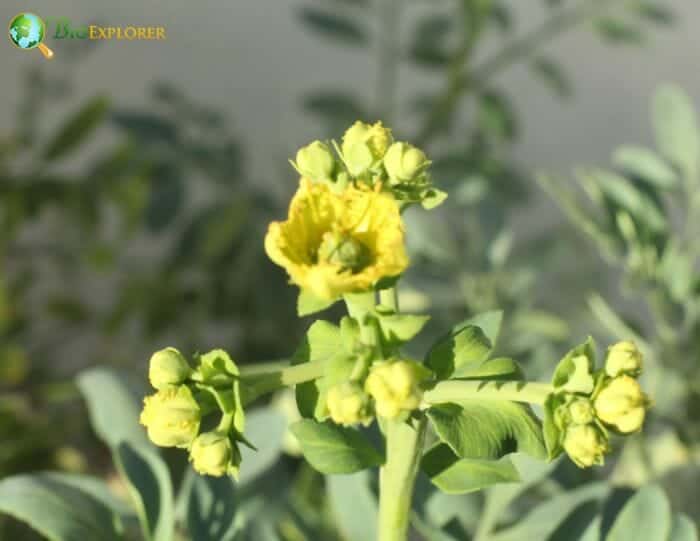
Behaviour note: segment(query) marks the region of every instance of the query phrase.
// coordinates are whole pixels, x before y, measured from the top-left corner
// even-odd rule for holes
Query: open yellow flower
[[[398,205],[390,194],[350,186],[343,193],[335,194],[325,184],[314,184],[302,177],[299,189],[291,201],[287,222],[271,222],[265,241],[265,249],[272,261],[286,269],[293,283],[323,300],[334,300],[346,293],[368,291],[380,278],[397,276],[408,266],[404,243],[404,231]]]

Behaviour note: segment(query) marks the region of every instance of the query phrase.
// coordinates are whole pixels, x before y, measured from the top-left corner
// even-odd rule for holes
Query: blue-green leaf
[[[605,541],[655,541],[668,539],[671,532],[672,523],[670,505],[668,500],[662,489],[654,485],[642,488],[627,502],[615,521]]]
[[[510,460],[504,457],[498,460],[478,459],[461,459],[453,453],[449,446],[445,444],[438,444],[429,450],[424,456],[421,462],[421,467],[435,485],[444,492],[450,494],[462,494],[476,491],[500,483],[510,483],[520,481],[520,476]]]
[[[654,152],[643,147],[633,146],[622,146],[616,150],[613,156],[613,161],[615,165],[627,173],[639,178],[656,187],[663,189],[670,189],[677,185],[678,179],[676,172],[668,165]]]
[[[431,407],[426,413],[441,440],[448,445],[459,458],[482,459],[498,459],[509,453],[522,452],[537,458],[544,458],[546,454],[541,425],[528,406],[508,401],[490,400],[486,401],[466,400],[456,404],[444,404]]]
[[[679,168],[689,178],[696,178],[700,169],[700,132],[698,128],[697,119],[692,101],[686,92],[676,85],[667,84],[661,86],[656,92],[653,102],[653,123],[657,145],[663,155]]]
[[[365,438],[358,430],[339,426],[329,422],[320,423],[310,420],[304,419],[291,426],[292,431],[301,445],[304,456],[313,467],[322,473],[329,474],[341,474],[352,473],[380,465],[383,461],[383,457]]]
[[[81,541],[92,540],[117,541],[123,538],[117,517],[107,505],[84,490],[51,475],[42,474],[10,476],[0,482],[0,513],[4,513],[24,522],[51,541]]]
[[[370,481],[368,472],[360,472],[350,475],[333,475],[326,478],[328,492],[333,512],[340,530],[346,539],[352,540],[357,539],[369,540],[376,538],[377,526],[377,501],[370,488]]]
[[[144,536],[147,540],[158,541],[171,541],[174,534],[174,525],[175,519],[173,490],[169,472],[167,466],[152,446],[135,446],[128,442],[124,441],[117,446],[114,454],[116,465],[127,485],[138,514]]]

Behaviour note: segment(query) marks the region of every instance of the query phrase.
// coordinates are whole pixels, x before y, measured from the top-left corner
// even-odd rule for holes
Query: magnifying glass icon
[[[11,42],[17,47],[24,50],[38,48],[45,58],[50,59],[54,56],[54,52],[47,46],[43,42],[45,36],[46,28],[44,21],[38,16],[32,13],[26,12],[19,14],[12,19],[8,29],[8,34]]]

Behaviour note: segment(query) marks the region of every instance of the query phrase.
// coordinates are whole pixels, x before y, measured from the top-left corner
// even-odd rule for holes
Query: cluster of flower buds
[[[374,187],[378,186],[392,193],[401,204],[420,203],[426,208],[432,208],[444,201],[446,194],[434,188],[427,172],[430,162],[423,151],[405,142],[395,142],[390,129],[384,127],[380,121],[371,125],[357,120],[345,133],[340,144],[315,141],[299,150],[292,164],[302,177],[318,183],[326,183],[337,192],[343,191],[349,183],[362,184]]]
[[[157,393],[145,398],[140,422],[146,427],[150,441],[159,446],[188,449],[190,461],[198,473],[215,476],[230,475],[237,478],[241,460],[238,442],[247,443],[243,437],[244,415],[241,401],[237,367],[225,351],[218,349],[196,357],[197,366],[193,369],[181,353],[174,348],[169,347],[154,353],[149,363],[149,380]],[[218,425],[214,422],[209,430],[201,431],[202,425],[207,423],[209,416],[218,413],[220,417]]]
[[[580,467],[588,467],[603,464],[605,455],[610,451],[610,432],[624,435],[639,431],[642,427],[649,403],[637,380],[642,370],[642,354],[633,342],[623,341],[612,345],[608,350],[604,368],[594,372],[592,360],[583,350],[563,361],[566,383],[558,382],[556,373],[554,385],[560,389],[550,399],[547,406],[551,411],[558,438],[558,442],[571,459]]]
[[[329,388],[326,395],[326,405],[330,418],[337,424],[348,426],[361,423],[365,425],[371,424],[374,414],[385,419],[396,420],[405,420],[420,404],[423,392],[420,383],[429,376],[429,371],[417,361],[394,358],[388,360],[376,361],[371,365],[363,381],[347,381],[338,383]]]

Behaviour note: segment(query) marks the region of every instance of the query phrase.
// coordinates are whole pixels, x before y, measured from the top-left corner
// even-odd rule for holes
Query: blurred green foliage
[[[636,485],[659,479],[670,495],[674,508],[698,516],[693,497],[697,484],[700,331],[697,233],[698,136],[688,99],[674,87],[663,88],[655,103],[658,153],[641,147],[623,147],[614,154],[615,170],[581,170],[580,179],[594,206],[582,208],[578,196],[558,182],[545,182],[575,225],[524,237],[513,226],[513,214],[533,202],[533,177],[513,156],[513,145],[527,134],[507,87],[496,77],[511,66],[524,65],[555,99],[575,97],[567,64],[543,53],[543,46],[566,32],[585,26],[613,46],[638,46],[674,20],[671,11],[659,1],[545,0],[540,23],[522,31],[511,4],[496,0],[416,1],[329,0],[307,4],[296,13],[303,28],[328,42],[376,56],[376,90],[368,94],[366,80],[354,87],[313,89],[301,98],[301,108],[331,135],[357,119],[383,121],[430,152],[437,186],[451,194],[446,206],[430,215],[407,212],[413,267],[404,281],[401,300],[405,310],[429,307],[434,316],[424,340],[457,318],[499,307],[507,314],[498,348],[531,365],[532,374],[549,371],[568,340],[596,316],[603,331],[619,338],[634,337],[647,355],[657,410],[649,436],[632,442],[612,466],[616,481]],[[45,134],[40,116],[70,89],[38,69],[26,74],[24,102],[17,110],[17,127],[0,138],[0,476],[48,467],[110,475],[109,454],[88,432],[71,376],[85,366],[97,364],[143,373],[148,352],[170,343],[185,351],[214,345],[228,348],[243,363],[286,356],[302,330],[294,314],[294,293],[263,255],[262,240],[267,223],[285,212],[270,193],[247,176],[244,147],[224,116],[164,83],[152,86],[147,109],[121,109],[116,97],[94,96]],[[634,497],[593,478],[605,476],[563,464],[518,464],[525,483],[504,485],[478,495],[446,496],[432,490],[424,477],[415,504],[414,529],[428,540],[628,539],[617,522],[666,524],[671,541],[694,539],[657,489],[648,487]],[[376,485],[367,474],[324,478],[271,444],[273,458],[260,469],[254,492],[242,486],[244,516],[251,518],[242,540],[365,539],[372,530]],[[197,505],[178,504],[173,512],[194,539],[229,539],[222,530],[203,530],[233,518],[231,509],[215,510],[213,495],[234,490],[231,486],[187,477],[178,498],[197,499]],[[602,281],[596,251],[622,273],[628,303],[604,290],[585,298]],[[409,65],[437,81],[430,93],[411,93],[401,86],[400,71]],[[136,512],[118,507],[128,533],[138,532]],[[29,539],[23,528],[2,522],[0,536]],[[595,241],[590,259],[581,257],[581,230]],[[177,482],[183,467],[166,456]],[[66,479],[50,479],[65,490]]]

